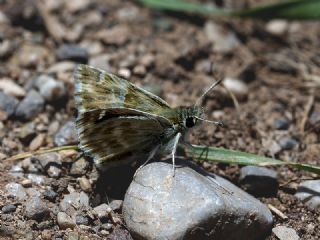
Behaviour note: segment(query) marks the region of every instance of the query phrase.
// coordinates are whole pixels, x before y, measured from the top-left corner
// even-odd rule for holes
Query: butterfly
[[[206,121],[221,125],[221,122],[215,122],[204,119],[204,109],[197,104],[190,107],[181,107],[173,108],[161,98],[133,84],[128,81],[99,69],[86,65],[77,65],[74,76],[75,82],[75,102],[78,113],[76,121],[76,126],[80,142],[79,146],[82,151],[93,158],[95,163],[98,167],[102,167],[106,165],[110,166],[132,161],[142,155],[148,157],[146,162],[153,158],[156,153],[171,153],[172,157],[173,169],[175,165],[175,155],[178,144],[181,139],[184,139],[189,130],[197,125],[202,121]],[[208,91],[218,84],[218,81],[209,88],[202,96],[202,99]]]

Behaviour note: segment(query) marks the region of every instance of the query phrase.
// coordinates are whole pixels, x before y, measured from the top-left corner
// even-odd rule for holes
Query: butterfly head
[[[183,128],[188,129],[192,128],[197,125],[198,125],[200,121],[199,121],[204,115],[204,111],[202,107],[194,106],[192,107],[185,107],[181,108],[180,115],[180,125],[184,126],[183,127]]]

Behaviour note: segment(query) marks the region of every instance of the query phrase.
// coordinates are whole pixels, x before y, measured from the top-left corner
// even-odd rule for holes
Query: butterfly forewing
[[[121,107],[134,109],[149,113],[157,114],[171,109],[169,105],[162,99],[136,86],[125,80],[101,70],[85,65],[79,65],[75,73],[76,85],[75,97],[77,108],[79,112],[84,112],[95,109],[100,109],[117,108]]]

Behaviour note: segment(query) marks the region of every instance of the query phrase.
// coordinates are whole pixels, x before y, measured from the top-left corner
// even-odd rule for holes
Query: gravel
[[[24,187],[20,184],[12,182],[10,183],[8,183],[5,187],[6,191],[8,195],[17,198],[19,200],[24,200],[27,196],[27,194]]]

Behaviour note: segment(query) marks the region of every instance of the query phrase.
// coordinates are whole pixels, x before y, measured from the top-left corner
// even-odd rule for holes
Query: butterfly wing
[[[101,165],[105,163],[112,164],[112,163],[116,164],[130,160],[130,157],[149,154],[154,148],[162,144],[163,140],[163,136],[165,129],[170,128],[167,121],[161,118],[160,118],[133,110],[121,108],[115,108],[104,110],[98,109],[80,113],[80,114],[76,122],[80,141],[80,148],[86,153],[92,156],[96,164]]]
[[[78,65],[78,66],[75,72],[76,87],[75,94],[76,105],[79,112],[85,112],[90,110],[99,109],[118,108],[120,107],[133,109],[148,113],[159,115],[158,113],[170,110],[170,106],[163,100],[155,95],[136,86],[127,81],[107,72],[85,65]]]

